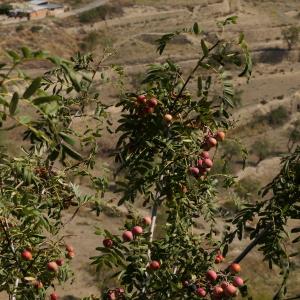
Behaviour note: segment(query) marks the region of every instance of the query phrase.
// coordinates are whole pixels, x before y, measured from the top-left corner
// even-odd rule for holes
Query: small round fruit
[[[205,297],[206,295],[206,290],[203,288],[199,288],[196,290],[196,294],[201,297]]]
[[[207,271],[206,275],[207,279],[211,281],[215,281],[218,277],[217,273],[215,272],[216,271],[211,270]]]
[[[244,284],[244,282],[242,278],[237,276],[235,278],[234,276],[233,284],[234,286],[239,287],[243,286]]]
[[[59,298],[59,297],[57,293],[54,292],[50,294],[50,300],[58,300]]]
[[[238,263],[234,263],[232,264],[231,264],[229,268],[232,273],[239,273],[241,270],[241,268],[239,264]]]
[[[189,170],[192,175],[196,177],[197,176],[199,175],[199,169],[196,167],[190,167]]]
[[[165,114],[164,116],[164,120],[167,122],[171,122],[173,118],[171,114]]]
[[[158,100],[157,99],[153,97],[153,98],[150,99],[147,103],[148,106],[152,108],[156,107],[158,104]]]
[[[66,256],[67,256],[68,259],[73,259],[75,256],[75,252],[71,251],[69,251]]]
[[[74,252],[74,247],[71,245],[66,245],[66,251],[70,252]]]
[[[216,256],[215,259],[215,263],[218,264],[222,262],[221,258],[218,256]]]
[[[200,155],[203,159],[210,158],[210,155],[208,151],[203,151]]]
[[[143,223],[146,225],[151,225],[152,221],[151,217],[149,216],[147,216],[143,218]]]
[[[217,140],[215,138],[211,137],[210,136],[207,140],[207,145],[211,148],[216,146],[217,144]]]
[[[152,114],[154,111],[154,107],[146,107],[144,111],[144,113],[148,114]]]
[[[42,289],[44,287],[42,282],[38,280],[39,281],[37,281],[34,283],[34,287],[38,289]]]
[[[144,104],[148,101],[147,100],[145,95],[139,95],[137,98],[137,102],[143,104]]]
[[[103,240],[103,243],[104,247],[108,248],[112,248],[113,244],[113,241],[111,239],[107,238]]]
[[[220,286],[215,286],[213,289],[213,296],[218,297],[222,296],[223,292],[224,292],[222,287]]]
[[[188,280],[183,280],[182,283],[183,287],[188,287],[190,284]]]
[[[131,231],[125,231],[122,236],[123,237],[123,241],[126,242],[132,241],[133,239],[133,235]]]
[[[121,295],[125,293],[125,292],[124,288],[116,288],[115,292],[119,295]]]
[[[236,296],[237,294],[237,288],[233,285],[232,284],[228,284],[226,288],[224,290],[225,295],[231,297]]]
[[[111,300],[116,300],[117,298],[117,297],[114,291],[109,291],[107,297],[108,295],[108,299]]]
[[[225,137],[225,133],[222,131],[218,131],[215,135],[216,140],[219,141],[224,141]]]
[[[62,266],[64,264],[64,260],[62,259],[58,259],[55,261],[58,266]]]
[[[160,263],[158,261],[154,260],[155,261],[151,261],[149,265],[149,268],[152,270],[156,270],[160,269]]]
[[[54,261],[52,261],[48,263],[47,266],[48,270],[52,272],[57,272],[59,268],[56,262]]]
[[[213,163],[211,159],[207,158],[203,160],[203,165],[207,168],[211,168],[213,165]]]
[[[23,259],[28,261],[31,260],[32,260],[32,253],[28,250],[24,250],[21,255]]]
[[[143,232],[143,228],[140,226],[134,226],[132,230],[133,235],[141,235]]]
[[[229,282],[225,281],[223,281],[220,286],[221,286],[224,291],[225,289],[229,284]]]

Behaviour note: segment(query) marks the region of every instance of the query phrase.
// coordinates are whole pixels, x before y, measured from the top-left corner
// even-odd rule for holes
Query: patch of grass
[[[105,32],[101,31],[91,31],[84,37],[81,44],[80,43],[80,48],[84,51],[91,51],[95,50],[98,46],[100,46],[104,48],[111,47],[113,46],[114,40],[111,35],[107,35]]]

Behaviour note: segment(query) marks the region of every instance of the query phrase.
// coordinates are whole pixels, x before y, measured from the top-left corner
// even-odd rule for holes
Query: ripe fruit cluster
[[[205,175],[210,171],[212,166],[213,166],[213,162],[210,157],[210,155],[208,151],[203,151],[200,155],[200,157],[197,162],[197,166],[191,166],[189,170],[192,175],[197,178],[201,176]]]
[[[222,131],[218,131],[214,134],[211,134],[206,136],[204,140],[203,147],[204,149],[208,151],[213,148],[217,146],[218,142],[220,142],[224,141],[225,137],[225,133]]]
[[[107,293],[107,299],[110,300],[119,300],[124,299],[125,290],[122,288],[117,288],[115,289],[110,289]]]
[[[244,285],[244,281],[241,277],[235,276],[241,269],[239,264],[233,264],[229,267],[230,273],[227,273],[217,272],[211,269],[206,272],[206,281],[203,279],[195,282],[191,282],[187,280],[182,281],[183,288],[187,288],[201,298],[203,298],[210,294],[212,299],[217,300],[226,299],[237,296],[238,289]]]
[[[146,95],[139,95],[136,99],[136,103],[139,108],[139,113],[142,115],[148,114],[152,114],[154,112],[155,108],[158,104],[158,102],[157,98],[153,97],[152,97],[149,99],[147,99]]]

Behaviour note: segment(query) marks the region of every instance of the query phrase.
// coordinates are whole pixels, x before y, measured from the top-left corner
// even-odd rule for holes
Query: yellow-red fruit
[[[44,288],[43,287],[43,283],[40,281],[36,281],[34,284],[35,288],[40,289]]]
[[[222,287],[220,286],[215,286],[213,289],[213,296],[218,297],[222,296],[222,295],[224,291]]]
[[[207,158],[203,160],[203,163],[202,163],[205,168],[211,168],[213,165],[213,163],[211,159]]]
[[[244,284],[244,282],[242,278],[237,276],[235,278],[234,276],[233,284],[234,286],[239,287],[243,286]]]
[[[151,225],[152,221],[151,217],[149,216],[147,216],[143,218],[143,223],[146,225]]]
[[[171,122],[173,118],[171,114],[165,114],[164,116],[164,120],[167,122]]]
[[[59,298],[59,296],[54,292],[50,294],[50,300],[58,300]]]
[[[218,264],[222,262],[221,258],[218,256],[216,256],[215,261],[216,264]]]
[[[139,95],[137,98],[138,103],[145,104],[147,101],[146,96],[144,95]]]
[[[148,106],[153,108],[157,106],[158,104],[158,100],[157,99],[153,97],[154,98],[151,98],[148,102],[147,100],[147,104]]]
[[[24,250],[21,255],[23,259],[28,261],[31,260],[32,260],[32,253],[28,250]]]
[[[197,176],[199,175],[199,169],[196,167],[190,167],[189,170],[192,175],[196,177]]]
[[[152,270],[156,270],[160,269],[160,263],[159,262],[154,260],[155,261],[151,261],[150,265],[149,263],[149,268]]]
[[[218,141],[224,141],[225,137],[225,133],[222,131],[218,131],[215,135],[215,137],[217,140]]]
[[[209,281],[214,281],[216,280],[218,276],[216,272],[212,270],[208,270],[210,271],[207,271],[206,275],[207,279],[211,280]]]
[[[223,281],[220,286],[221,286],[224,291],[225,289],[229,284],[229,282],[225,281]]]
[[[143,232],[143,228],[140,226],[137,226],[133,227],[132,231],[133,235],[141,235]]]
[[[203,151],[200,155],[203,159],[208,158],[210,158],[210,155],[208,151]]]
[[[47,266],[48,270],[53,272],[57,272],[59,268],[56,262],[54,261],[52,261],[48,263]]]
[[[107,238],[108,239],[104,239],[103,242],[104,247],[109,248],[111,248],[113,245],[113,241],[112,240]]]
[[[66,250],[69,252],[74,252],[74,247],[71,245],[66,245]]]
[[[55,261],[58,266],[62,266],[64,264],[64,260],[62,259],[58,259]]]
[[[122,236],[124,241],[127,242],[132,241],[133,239],[133,235],[131,231],[125,231]]]
[[[215,138],[211,137],[210,136],[207,140],[207,144],[211,149],[211,147],[215,147],[217,144],[217,140]]]
[[[75,256],[75,252],[73,251],[69,251],[66,256],[67,256],[68,259],[73,259]]]
[[[116,293],[115,295],[115,291],[109,291],[107,297],[108,295],[108,299],[111,300],[116,300],[117,298]]]
[[[154,112],[154,107],[146,107],[144,111],[144,113],[149,114],[155,113]]]
[[[228,284],[224,290],[225,295],[231,297],[235,296],[237,295],[237,291],[236,287],[231,284]]]
[[[232,264],[231,264],[229,268],[232,273],[239,273],[241,270],[241,268],[239,264],[238,263],[234,263]]]
[[[204,288],[199,288],[196,290],[196,294],[201,297],[205,297],[206,296],[206,292]]]

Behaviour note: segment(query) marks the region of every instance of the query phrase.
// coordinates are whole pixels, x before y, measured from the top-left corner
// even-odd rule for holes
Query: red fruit
[[[201,175],[205,175],[206,174],[208,169],[202,168],[203,167],[199,168],[199,174]]]
[[[208,151],[203,151],[200,155],[203,159],[208,158],[210,158],[210,155]]]
[[[108,299],[111,300],[116,300],[117,299],[116,295],[114,291],[109,291],[107,297],[108,295]]]
[[[151,225],[152,221],[152,218],[149,216],[147,216],[143,218],[143,223],[146,225]]]
[[[43,287],[43,283],[40,281],[36,281],[34,284],[35,288],[40,289],[44,288]]]
[[[241,270],[241,268],[239,264],[238,263],[234,263],[232,264],[231,264],[229,268],[232,273],[239,273]]]
[[[225,137],[225,133],[222,131],[218,131],[215,135],[216,140],[219,141],[224,141]]]
[[[125,290],[122,288],[118,288],[115,290],[117,294],[121,295],[125,293]]]
[[[237,276],[235,278],[234,276],[233,284],[234,286],[239,287],[243,286],[244,284],[244,282],[242,278]]]
[[[156,107],[158,103],[158,100],[155,98],[151,98],[147,103],[148,106],[152,108]]]
[[[206,275],[207,279],[211,281],[215,281],[218,277],[217,273],[215,272],[216,271],[211,270],[207,271]]]
[[[73,259],[75,256],[75,252],[71,251],[69,251],[66,256],[67,256],[68,259]]]
[[[146,96],[144,95],[139,95],[137,98],[138,103],[145,104],[147,101]]]
[[[213,165],[213,163],[211,159],[207,158],[203,160],[203,165],[207,168],[211,168]]]
[[[211,137],[209,137],[206,142],[206,144],[207,144],[209,148],[215,147],[217,144],[217,140],[215,138]]]
[[[125,231],[122,236],[123,237],[123,241],[126,242],[132,241],[133,239],[133,235],[131,231]]]
[[[229,282],[225,281],[223,281],[220,286],[221,286],[224,291],[225,289],[225,287],[226,289],[229,284]]]
[[[53,300],[58,300],[59,298],[59,296],[54,292],[50,294],[50,299]]]
[[[199,169],[196,167],[190,167],[189,170],[192,175],[196,177],[197,176],[199,175]]]
[[[222,262],[221,258],[218,256],[216,256],[215,261],[216,264],[218,264]]]
[[[182,284],[184,287],[188,287],[189,285],[189,281],[188,280],[184,280],[183,282],[182,280]]]
[[[62,266],[64,264],[64,260],[62,259],[58,259],[55,261],[58,266]]]
[[[155,261],[151,261],[150,265],[149,263],[149,268],[152,270],[156,270],[160,269],[160,263],[159,262],[154,260]]]
[[[236,287],[231,284],[228,284],[226,288],[224,290],[225,295],[226,295],[230,297],[236,296],[237,295],[237,291]]]
[[[23,259],[28,261],[31,260],[32,260],[32,253],[30,251],[26,250],[24,250],[21,255]]]
[[[203,159],[199,159],[197,162],[197,165],[199,168],[203,167]]]
[[[107,238],[108,239],[104,239],[103,242],[104,247],[109,248],[111,248],[113,245],[113,241],[112,240]]]
[[[52,261],[48,263],[47,266],[48,270],[53,272],[57,272],[59,268],[56,262],[54,261]]]
[[[133,235],[141,235],[143,232],[143,228],[140,226],[137,226],[133,227],[132,231]]]
[[[66,245],[66,250],[69,252],[74,252],[74,247],[71,245]]]
[[[206,292],[205,289],[201,288],[199,288],[196,290],[196,294],[201,297],[205,297],[206,296]]]
[[[215,286],[213,289],[213,296],[218,297],[222,296],[223,292],[223,290],[221,286]]]
[[[173,118],[171,114],[165,114],[164,116],[164,120],[167,122],[171,122]]]
[[[152,114],[154,112],[154,108],[152,107],[146,107],[144,111],[144,113],[148,114]]]

